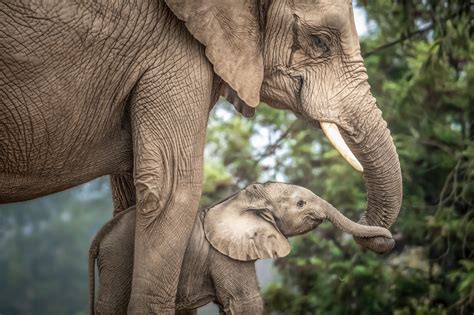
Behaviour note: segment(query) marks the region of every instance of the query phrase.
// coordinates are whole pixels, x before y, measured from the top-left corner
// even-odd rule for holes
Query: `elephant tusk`
[[[358,171],[363,172],[363,167],[354,155],[347,145],[342,137],[336,124],[327,122],[320,122],[321,127],[324,133],[329,140],[335,148],[344,158],[352,167]]]

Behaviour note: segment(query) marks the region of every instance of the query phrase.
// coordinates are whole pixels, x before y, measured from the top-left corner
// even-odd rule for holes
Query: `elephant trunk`
[[[369,226],[356,223],[346,217],[329,203],[323,200],[321,200],[325,215],[325,218],[334,224],[336,227],[345,232],[351,234],[355,237],[361,238],[378,237],[383,238],[388,240],[392,239],[392,235],[389,230],[385,228],[377,226]]]
[[[381,116],[381,111],[375,106],[375,99],[369,94],[369,103],[368,110],[355,119],[354,131],[350,135],[346,130],[341,134],[364,169],[363,175],[367,191],[367,208],[359,221],[360,224],[389,228],[395,221],[399,213],[402,199],[402,180],[399,159],[392,139],[386,123]],[[386,253],[394,247],[394,240],[380,237],[366,238],[355,236],[355,240],[361,245],[378,253]]]

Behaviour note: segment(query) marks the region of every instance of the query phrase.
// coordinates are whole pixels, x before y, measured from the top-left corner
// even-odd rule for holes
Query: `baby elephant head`
[[[302,234],[314,229],[326,219],[333,223],[336,227],[354,236],[363,238],[382,237],[392,240],[392,234],[386,229],[381,227],[361,225],[352,221],[343,215],[330,204],[307,189],[299,186],[282,183],[271,182],[263,184],[253,184],[222,202],[208,209],[204,218],[204,228],[206,237],[213,247],[220,252],[234,259],[245,261],[263,258],[284,257],[290,252],[290,246],[286,238],[295,235]]]

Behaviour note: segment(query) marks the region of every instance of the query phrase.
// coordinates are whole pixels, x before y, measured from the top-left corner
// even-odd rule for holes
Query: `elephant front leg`
[[[264,313],[264,304],[260,292],[257,280],[254,261],[237,261],[219,253],[211,257],[211,273],[213,282],[215,286],[217,299],[221,314],[243,314],[241,315],[251,314],[256,315]]]
[[[261,297],[256,297],[255,299],[248,301],[236,301],[230,300],[228,304],[224,307],[223,312],[224,314],[235,315],[239,314],[243,315],[250,314],[258,315],[260,314],[264,314],[264,309],[263,305],[264,305],[263,301]]]
[[[128,310],[130,314],[174,314],[176,293],[182,262],[195,219],[202,187],[203,154],[207,122],[211,100],[212,78],[204,82],[208,85],[194,91],[187,90],[191,84],[186,87],[179,86],[179,78],[168,78],[167,80],[176,80],[174,89],[155,90],[149,86],[146,77],[135,93],[131,110],[131,116],[134,147],[134,177],[137,200],[134,264],[132,291]]]
[[[168,161],[166,157],[156,159],[156,153],[143,153],[139,156],[137,165],[142,164],[140,169],[149,169],[140,173],[137,169],[136,184],[138,200],[137,205],[137,219],[136,224],[133,286],[131,300],[129,306],[129,312],[133,314],[174,314],[175,308],[175,298],[182,261],[196,215],[201,191],[201,176],[194,174],[200,171],[202,162],[196,158],[194,162],[194,167],[187,170],[177,170],[175,163],[185,163],[176,161]],[[150,170],[161,164],[158,170]]]

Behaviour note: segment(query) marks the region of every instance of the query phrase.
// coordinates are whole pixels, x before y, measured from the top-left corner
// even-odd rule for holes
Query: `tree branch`
[[[417,35],[421,34],[434,28],[434,24],[430,24],[430,25],[415,31],[407,34],[403,34],[401,37],[396,40],[386,43],[370,51],[363,54],[363,58],[370,56],[388,48],[396,45]]]
[[[281,144],[281,143],[291,132],[294,128],[298,120],[294,120],[290,125],[280,136],[280,137],[271,144],[269,144],[263,153],[255,160],[255,164],[257,164],[264,159],[269,156],[272,155]]]
[[[413,32],[408,33],[404,34],[397,39],[386,43],[374,49],[363,54],[364,58],[380,52],[381,51],[396,45],[403,42],[404,41],[413,38],[413,37],[433,29],[435,27],[435,23],[432,23],[428,25]],[[465,12],[465,8],[463,6],[459,11],[449,16],[440,22],[444,23],[460,15],[464,12]]]

